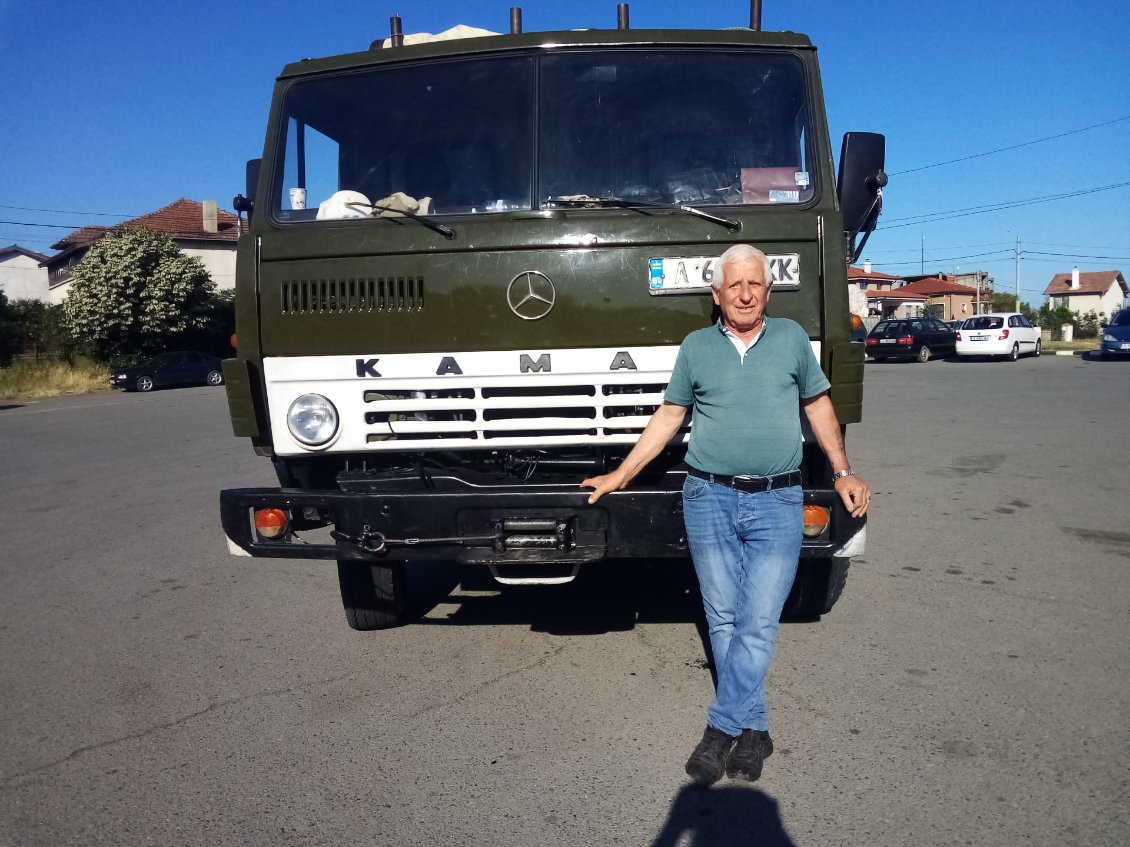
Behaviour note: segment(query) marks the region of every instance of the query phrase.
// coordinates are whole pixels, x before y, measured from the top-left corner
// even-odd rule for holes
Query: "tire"
[[[1019,345],[1016,341],[1008,355],[1009,361],[1017,361],[1019,357]]]
[[[148,376],[141,376],[136,380],[135,387],[138,392],[148,392],[153,390],[155,386],[154,380]]]
[[[841,556],[801,560],[793,587],[782,614],[782,619],[813,619],[829,612],[842,595],[846,582],[850,559]]]
[[[339,585],[347,622],[352,629],[362,631],[380,630],[399,626],[404,622],[407,600],[405,562],[401,561],[375,563],[366,561],[338,560]]]
[[[919,349],[916,358],[917,362],[921,363],[925,363],[929,361],[931,357],[931,352],[928,346],[922,345]]]
[[[1042,352],[1042,339],[1037,339],[1034,350],[1034,357],[1040,357]]]
[[[224,384],[224,379],[221,371],[217,370],[210,370],[206,377],[206,382],[208,385],[217,386]]]

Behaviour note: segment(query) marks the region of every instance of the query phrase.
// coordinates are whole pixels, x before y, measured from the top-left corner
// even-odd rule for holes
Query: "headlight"
[[[287,425],[293,437],[301,443],[312,446],[322,446],[333,438],[338,428],[338,412],[330,400],[318,394],[304,394],[292,402],[287,412]]]
[[[1105,341],[1112,342],[1117,340],[1112,334],[1108,333],[1104,333],[1102,338],[1104,342]]]

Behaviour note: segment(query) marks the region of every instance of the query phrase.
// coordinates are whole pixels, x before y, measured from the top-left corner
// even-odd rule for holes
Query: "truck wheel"
[[[364,561],[338,560],[338,571],[341,596],[348,624],[353,629],[363,631],[384,629],[401,625],[404,621],[407,599],[405,563],[401,561],[376,563]]]
[[[814,559],[802,559],[789,597],[786,603],[782,617],[789,619],[810,619],[818,617],[829,612],[840,598],[845,587],[850,559],[843,557],[829,557]]]

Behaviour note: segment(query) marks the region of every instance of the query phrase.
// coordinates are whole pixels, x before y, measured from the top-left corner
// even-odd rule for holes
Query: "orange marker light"
[[[269,508],[255,510],[255,526],[257,531],[262,537],[270,539],[278,538],[285,533],[288,525],[288,519],[286,514],[282,509]]]
[[[825,507],[810,504],[804,506],[804,525],[803,532],[806,537],[812,538],[821,535],[828,527],[830,520],[829,510]]]

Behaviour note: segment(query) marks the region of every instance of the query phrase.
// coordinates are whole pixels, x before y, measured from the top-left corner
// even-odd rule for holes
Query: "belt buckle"
[[[734,475],[731,479],[731,483],[730,487],[735,490],[741,491],[743,489],[740,487],[746,484],[752,482],[753,477],[749,475]]]

